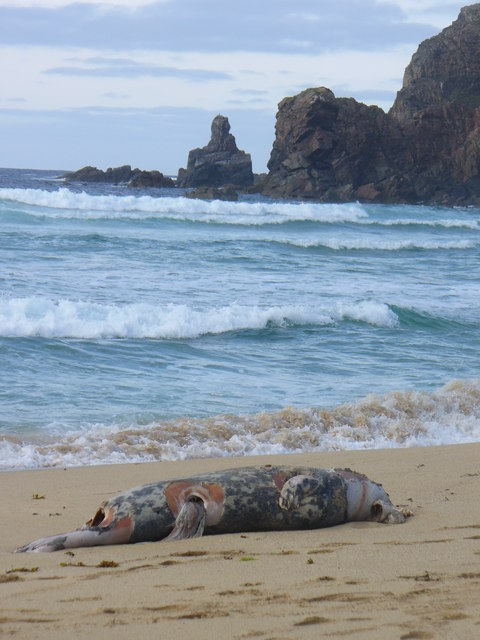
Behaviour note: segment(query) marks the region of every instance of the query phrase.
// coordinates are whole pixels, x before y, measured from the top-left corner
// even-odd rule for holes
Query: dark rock
[[[233,135],[229,133],[230,129],[228,118],[219,115],[214,118],[211,127],[211,138],[206,147],[190,150],[188,158],[187,169],[180,169],[177,178],[177,185],[184,188],[195,187],[218,187],[230,183],[238,187],[244,187],[253,184],[253,177],[251,159],[250,155],[238,149]]]
[[[397,127],[391,127],[387,115],[376,106],[369,107],[350,98],[337,99],[329,89],[308,89],[295,97],[284,99],[280,104],[277,116],[276,137],[268,166],[270,170],[263,191],[270,195],[294,198],[341,201],[358,198],[357,190],[366,184],[375,184],[391,176],[390,148],[393,138],[401,138]]]
[[[128,182],[132,176],[132,170],[130,164],[115,168],[108,168],[105,172],[95,167],[89,166],[84,167],[77,171],[68,173],[64,177],[67,181],[90,182],[104,182],[116,184]]]
[[[263,184],[266,181],[267,177],[267,173],[263,173],[257,174],[255,172],[254,177],[254,186],[258,186]]]
[[[462,8],[457,20],[439,34],[421,43],[404,73],[403,86],[399,92],[390,113],[399,121],[408,122],[425,110],[440,108],[449,103],[464,107],[470,111],[480,105],[480,3]]]
[[[155,188],[164,188],[168,187],[171,188],[175,187],[175,181],[159,171],[154,170],[148,171],[140,170],[142,171],[134,170],[136,171],[129,182],[129,186],[133,187],[144,188],[148,187]]]
[[[64,174],[65,180],[69,181],[120,184],[127,184],[133,187],[174,187],[175,183],[172,179],[165,176],[160,171],[144,171],[136,168],[132,170],[131,165],[126,165],[114,168],[109,168],[105,171],[95,168],[97,167],[87,166],[77,171]]]
[[[267,177],[267,173],[262,173],[260,174],[254,174],[254,181],[252,185],[242,188],[241,191],[246,194],[251,194],[262,193]]]
[[[96,168],[92,166],[86,166],[76,171],[65,173],[63,177],[67,181],[90,182],[103,182],[104,180],[105,172]]]
[[[238,194],[234,185],[226,185],[220,188],[212,187],[198,187],[192,191],[188,191],[185,193],[185,197],[190,198],[212,200],[234,201],[238,200]]]
[[[110,182],[116,184],[124,183],[128,182],[131,178],[133,174],[130,164],[114,168],[109,168],[106,170],[105,179],[106,182]]]
[[[449,204],[480,204],[480,3],[461,10],[459,18],[450,27],[420,45],[405,73],[403,86],[388,114],[375,106],[367,106],[349,98],[338,98],[327,88],[309,89],[280,103],[277,115],[276,136],[268,165],[269,172],[263,188],[265,194],[277,197],[312,199],[323,201],[418,202]]]

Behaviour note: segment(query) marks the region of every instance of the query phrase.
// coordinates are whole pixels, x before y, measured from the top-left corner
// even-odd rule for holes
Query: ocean
[[[142,190],[110,185],[67,185],[56,171],[0,169],[0,470],[314,451],[419,446],[480,441],[480,209],[401,205],[331,204],[277,201],[258,196],[242,196],[238,202],[189,200],[176,190]]]

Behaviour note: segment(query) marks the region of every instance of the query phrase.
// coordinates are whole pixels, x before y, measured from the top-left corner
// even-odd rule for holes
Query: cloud
[[[401,86],[401,82],[399,79],[395,84],[397,85],[395,89],[369,88],[358,88],[355,92],[355,100],[369,104],[376,104],[393,103],[397,92]],[[337,97],[351,97],[351,91],[350,87],[343,85],[332,85],[331,88],[334,93]]]
[[[103,93],[102,96],[103,97],[116,100],[125,100],[130,98],[131,97],[129,94],[125,93],[121,93],[112,91],[108,91]]]
[[[211,119],[220,111],[228,116],[240,147],[251,153],[257,171],[264,170],[273,141],[276,105],[284,96],[293,95],[310,86],[328,86],[339,96],[349,96],[388,109],[401,85],[402,73],[420,42],[454,20],[465,0],[298,0],[245,0],[236,3],[219,0],[24,0],[0,0],[0,65],[2,69],[2,98],[0,102],[0,165],[75,168],[89,163],[105,167],[127,163],[173,173],[186,162],[188,150],[208,143]]]
[[[233,89],[232,93],[237,94],[242,96],[257,97],[264,97],[268,95],[268,91],[263,89],[241,88]]]
[[[120,6],[133,11],[141,6],[152,4],[155,0],[0,0],[0,6],[7,7],[40,8],[57,9],[79,1],[83,4],[108,5],[112,5],[119,8]],[[172,0],[163,0],[164,2],[168,2]]]
[[[465,0],[460,2],[453,0],[375,0],[378,5],[386,4],[394,6],[401,10],[405,17],[405,22],[420,22],[432,25],[438,29],[442,29],[457,17],[461,7],[469,3]]]
[[[395,91],[400,89],[403,72],[411,57],[413,47],[407,46],[381,52],[355,51],[333,52],[316,55],[226,52],[221,55],[210,53],[137,51],[99,52],[86,49],[63,49],[52,47],[0,47],[0,65],[3,70],[2,84],[4,97],[25,97],[32,109],[84,107],[93,104],[111,106],[116,96],[122,96],[122,106],[150,108],[158,106],[181,107],[190,105],[207,110],[221,109],[232,104],[232,100],[246,108],[268,107],[274,117],[278,102],[286,96],[295,94],[309,86],[328,86],[336,92],[342,87],[341,95],[352,96],[358,99],[364,90],[389,91],[392,97],[391,102],[374,100],[383,108],[389,108]]]
[[[411,22],[402,7],[391,3],[364,2],[364,0],[303,0],[300,11],[292,11],[292,0],[244,0],[240,3],[226,3],[222,0],[183,0],[142,5],[132,12],[116,5],[69,4],[55,8],[35,7],[0,6],[0,43],[7,44],[66,46],[116,50],[127,49],[216,52],[221,51],[247,51],[318,54],[322,52],[346,49],[380,49],[407,43],[415,43],[435,33],[435,28],[428,24]]]
[[[229,80],[233,77],[225,72],[203,69],[181,68],[141,63],[126,58],[105,58],[98,57],[85,60],[81,64],[48,68],[43,73],[50,75],[81,76],[88,77],[130,78],[151,77],[164,77],[177,78],[193,82],[204,82],[216,80]]]

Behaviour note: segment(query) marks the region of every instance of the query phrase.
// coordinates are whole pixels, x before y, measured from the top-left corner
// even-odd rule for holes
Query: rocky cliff
[[[263,191],[272,196],[330,201],[416,202],[449,204],[480,204],[480,3],[462,9],[457,20],[438,35],[421,43],[405,72],[403,86],[388,114],[378,107],[361,104],[350,98],[338,98],[327,88],[309,89],[280,103],[277,115],[276,136],[268,165],[269,172]]]
[[[214,118],[211,127],[211,138],[206,147],[194,149],[189,152],[187,168],[178,170],[177,185],[181,187],[219,187],[223,185],[230,184],[240,187],[245,187],[253,184],[252,164],[250,155],[238,149],[234,137],[230,132],[230,125],[227,117],[219,115]]]

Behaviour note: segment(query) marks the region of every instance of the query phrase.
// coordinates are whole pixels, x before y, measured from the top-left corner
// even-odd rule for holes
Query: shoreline
[[[121,472],[123,476],[129,467],[151,467],[154,474],[161,467],[162,476],[155,475],[152,480],[142,481],[138,484],[150,483],[163,478],[168,479],[177,477],[169,472],[169,467],[185,469],[178,477],[237,467],[267,464],[293,464],[331,467],[348,466],[342,463],[332,463],[304,462],[307,460],[328,458],[331,456],[334,461],[338,457],[343,459],[358,454],[363,458],[364,453],[368,458],[370,454],[385,454],[392,451],[409,451],[413,450],[454,448],[480,445],[480,441],[474,440],[454,443],[428,444],[414,444],[405,446],[379,447],[352,449],[324,450],[309,450],[275,453],[211,456],[169,460],[136,460],[117,462],[103,462],[91,464],[62,465],[27,468],[0,468],[0,476],[11,474],[41,474],[51,472],[83,472],[99,470],[101,476],[108,475],[108,470]],[[126,473],[126,477],[131,477],[131,473]],[[146,475],[150,475],[149,468]],[[138,475],[143,476],[143,472]]]
[[[77,637],[99,637],[114,625],[117,637],[126,638],[154,631],[160,638],[172,633],[181,637],[212,638],[228,629],[231,638],[317,638],[318,634],[375,638],[433,638],[473,636],[480,627],[477,596],[480,585],[480,513],[475,508],[480,490],[480,443],[411,448],[309,453],[233,458],[192,459],[183,461],[9,471],[0,474],[5,517],[0,545],[0,631],[28,638],[60,638],[73,630]],[[395,504],[411,508],[415,516],[402,525],[389,526],[363,522],[346,524],[322,530],[206,536],[195,540],[91,548],[47,554],[12,554],[14,548],[35,538],[76,528],[92,516],[101,501],[138,484],[232,467],[276,463],[350,467],[383,484]]]
[[[237,456],[290,455],[312,452],[381,450],[392,448],[436,446],[480,441],[480,380],[476,378],[454,379],[432,390],[414,389],[388,390],[381,394],[372,392],[347,402],[321,406],[302,406],[288,405],[280,409],[241,413],[220,413],[197,417],[187,416],[146,421],[142,424],[95,423],[61,433],[59,426],[50,430],[42,423],[37,433],[22,431],[21,436],[7,433],[0,439],[0,471],[37,470],[52,468],[78,468],[116,464],[143,464],[204,458],[232,459]]]

